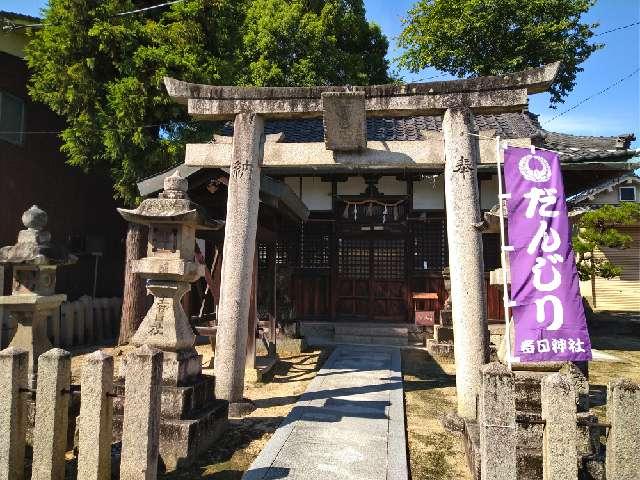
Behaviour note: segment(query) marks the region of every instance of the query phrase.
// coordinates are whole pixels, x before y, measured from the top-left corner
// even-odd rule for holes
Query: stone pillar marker
[[[543,468],[544,480],[576,480],[578,476],[576,439],[576,396],[573,384],[566,374],[554,373],[543,378],[541,385],[542,418],[545,422],[543,437]]]
[[[619,480],[629,480],[636,479],[640,471],[640,450],[638,446],[638,441],[640,437],[640,385],[627,380],[616,380],[609,385],[607,393],[607,418],[612,423],[607,440],[606,461],[606,474],[607,478]]]
[[[498,362],[494,362],[486,365],[482,369],[483,381],[480,399],[479,416],[481,460],[481,470],[482,480],[516,480],[516,450],[517,442],[515,392],[515,382],[513,373],[504,365]]]
[[[26,404],[24,394],[20,389],[26,387],[28,370],[28,354],[26,350],[15,347],[10,347],[0,352],[0,388],[4,389],[0,399],[0,431],[4,435],[0,443],[0,480],[24,480],[24,474],[26,411]]]
[[[113,392],[114,361],[112,356],[99,350],[86,357],[81,379],[82,391],[82,397],[79,421],[79,431],[78,446],[79,450],[78,467],[78,478],[85,480],[111,480],[111,449],[113,422],[113,401],[109,395]]]
[[[159,451],[160,405],[162,377],[162,351],[144,344],[129,357],[125,387],[124,418],[122,440],[122,449],[120,471],[120,480],[155,480],[157,473],[157,467]]]
[[[35,422],[33,438],[33,455],[32,480],[65,480],[65,454],[67,442],[71,356],[69,352],[56,348],[48,351],[40,357],[38,366],[39,380],[37,385]]]
[[[262,158],[262,139],[264,128],[264,122],[261,116],[251,113],[238,113],[235,118],[234,126],[233,153],[228,189],[227,213],[223,254],[222,275],[218,328],[216,338],[216,352],[214,360],[215,386],[216,397],[230,401],[230,415],[240,414],[244,411],[243,402],[245,363],[245,353],[247,341],[248,319],[259,202],[260,174],[260,165]]]
[[[44,230],[48,220],[47,213],[34,205],[22,215],[22,221],[26,229],[19,232],[17,244],[0,248],[0,264],[9,264],[13,266],[13,283],[12,294],[8,296],[0,296],[0,303],[17,323],[17,330],[9,346],[23,348],[29,352],[29,388],[35,388],[37,373],[37,363],[40,355],[53,347],[47,335],[47,317],[52,316],[54,312],[66,298],[66,295],[55,295],[56,270],[58,266],[75,262],[77,259],[62,247],[51,242],[51,234]]]
[[[445,143],[445,187],[450,276],[451,280],[451,301],[455,343],[454,350],[456,369],[457,412],[460,417],[473,420],[477,417],[476,406],[481,386],[481,368],[488,356],[483,257],[481,232],[476,226],[481,219],[477,173],[476,168],[479,156],[477,138],[468,134],[476,130],[470,110],[461,107],[448,109],[444,114],[443,127]]]

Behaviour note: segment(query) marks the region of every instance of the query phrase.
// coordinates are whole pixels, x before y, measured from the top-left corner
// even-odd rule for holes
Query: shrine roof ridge
[[[170,96],[178,103],[186,104],[189,99],[236,100],[273,100],[296,99],[316,99],[326,92],[364,92],[367,98],[418,95],[433,95],[447,93],[485,92],[526,88],[528,94],[534,94],[546,91],[554,80],[560,67],[560,61],[539,67],[502,75],[473,77],[466,79],[420,83],[374,85],[368,86],[323,86],[301,87],[264,87],[220,86],[190,83],[168,77],[163,78],[165,85]]]

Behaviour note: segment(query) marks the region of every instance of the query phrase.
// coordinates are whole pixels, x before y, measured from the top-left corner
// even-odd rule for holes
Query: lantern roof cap
[[[26,229],[19,232],[16,244],[0,248],[0,264],[21,264],[42,266],[51,265],[62,265],[74,263],[78,260],[74,255],[70,254],[64,246],[51,242],[51,234],[44,229],[48,221],[48,214],[35,204],[23,213],[22,221]]]

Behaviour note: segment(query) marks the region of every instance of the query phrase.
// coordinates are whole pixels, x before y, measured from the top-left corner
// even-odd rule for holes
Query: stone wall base
[[[481,461],[480,438],[480,434],[479,427],[476,421],[464,419],[463,440],[468,467],[474,480],[481,480]]]
[[[426,339],[426,346],[427,350],[431,356],[437,359],[449,360],[454,361],[454,344],[449,342],[438,342],[434,339]]]
[[[226,430],[229,408],[227,401],[214,399],[214,377],[201,374],[196,380],[184,386],[163,385],[161,397],[160,454],[161,463],[159,471],[172,471],[190,465],[197,456],[208,449],[212,444]],[[120,396],[114,400],[114,441],[120,441],[122,432],[124,397]],[[117,382],[114,386],[115,393],[126,396],[123,383]]]

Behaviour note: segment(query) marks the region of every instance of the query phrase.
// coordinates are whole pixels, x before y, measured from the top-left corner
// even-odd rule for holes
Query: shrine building
[[[512,146],[531,146],[559,152],[568,196],[597,181],[615,177],[635,168],[628,162],[637,152],[629,147],[634,135],[626,134],[615,137],[585,137],[547,131],[528,109],[528,96],[546,91],[553,80],[558,64],[509,75],[415,84],[354,87],[247,88],[195,85],[167,78],[166,86],[174,100],[185,105],[193,118],[215,122],[216,133],[208,144],[187,144],[186,160],[177,170],[189,179],[190,196],[209,210],[212,218],[225,218],[230,170],[234,168],[234,117],[247,111],[260,117],[255,167],[260,171],[260,203],[257,225],[256,250],[259,270],[258,311],[276,312],[279,319],[304,322],[353,322],[414,324],[417,312],[439,312],[445,297],[443,271],[450,263],[445,186],[445,158],[448,154],[442,118],[449,107],[467,108],[472,119],[467,133],[477,159],[453,158],[453,170],[477,178],[477,210],[484,213],[497,204],[496,137]],[[487,321],[503,321],[503,309],[497,287],[488,284],[488,272],[500,266],[499,233],[482,231],[483,274]],[[140,194],[150,196],[161,189],[162,178],[173,170],[140,182]],[[206,256],[211,263],[213,247],[222,243],[224,233],[210,234]],[[429,322],[429,315],[418,320]]]

